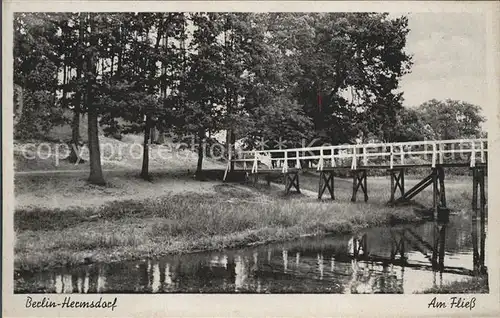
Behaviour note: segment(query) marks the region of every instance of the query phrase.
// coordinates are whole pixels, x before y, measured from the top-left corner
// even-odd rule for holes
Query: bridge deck
[[[388,165],[381,165],[357,166],[356,170],[371,169],[387,170],[394,169],[421,168],[432,168],[432,164],[407,164],[405,165],[394,165],[392,168]],[[436,167],[450,168],[455,167],[470,167],[470,163],[448,163],[444,164],[438,164],[434,166]],[[284,173],[282,167],[272,169],[266,168],[260,168],[256,171],[252,173],[260,173],[264,174],[269,173]],[[324,167],[320,170],[322,171],[353,170],[351,166],[340,166],[338,167]],[[318,168],[297,168],[288,168],[286,172],[291,173],[301,171],[318,171]],[[242,168],[244,167],[236,167],[231,171],[238,172],[252,172],[252,167]],[[475,166],[486,166],[486,163],[479,163]]]
[[[270,173],[280,170],[284,173],[302,170],[332,171],[344,169],[356,170],[377,169],[397,169],[425,167],[473,167],[486,165],[488,148],[486,139],[463,139],[457,140],[420,141],[416,142],[366,144],[309,147],[289,149],[281,149],[242,151],[230,155],[230,159],[226,172],[230,170]]]

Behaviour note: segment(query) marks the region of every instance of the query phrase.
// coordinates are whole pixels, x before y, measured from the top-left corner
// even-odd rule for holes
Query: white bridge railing
[[[293,168],[315,168],[320,171],[328,167],[346,167],[354,170],[361,167],[375,167],[379,166],[391,168],[401,166],[430,166],[434,168],[437,164],[447,164],[468,163],[473,168],[477,162],[486,163],[487,155],[487,139],[461,139],[459,140],[448,140],[383,143],[377,143],[348,145],[322,146],[303,148],[264,150],[238,151],[234,154],[229,154],[230,160],[240,166],[234,169],[250,170],[255,173],[264,166],[264,169],[282,170],[283,174],[287,172],[291,164]],[[230,163],[227,164],[226,175],[230,168]],[[306,166],[302,165],[307,162]]]

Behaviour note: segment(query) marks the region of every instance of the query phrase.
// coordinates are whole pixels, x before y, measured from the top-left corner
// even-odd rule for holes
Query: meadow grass
[[[415,222],[419,220],[410,207],[392,208],[375,203],[353,203],[349,201],[321,201],[305,196],[292,196],[288,198],[267,195],[258,190],[229,184],[217,185],[215,193],[196,194],[190,193],[169,195],[143,200],[129,200],[113,202],[99,207],[55,209],[32,208],[15,210],[14,225],[16,233],[15,256],[15,270],[37,270],[96,261],[114,261],[158,256],[163,254],[218,249],[293,239],[305,235],[319,235],[329,233],[347,233],[363,228],[391,223]]]

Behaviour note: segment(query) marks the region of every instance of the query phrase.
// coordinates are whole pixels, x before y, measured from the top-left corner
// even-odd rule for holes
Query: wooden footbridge
[[[322,199],[327,189],[331,199],[335,199],[334,175],[336,171],[348,169],[352,176],[353,184],[351,201],[356,201],[357,194],[360,189],[364,196],[364,202],[368,201],[368,192],[367,171],[372,170],[386,170],[391,177],[391,197],[390,202],[394,204],[409,201],[423,190],[432,185],[433,191],[433,210],[435,216],[439,209],[447,209],[445,190],[445,168],[458,167],[471,167],[473,178],[473,209],[483,212],[486,204],[485,189],[485,177],[487,169],[487,139],[461,139],[457,140],[433,140],[392,143],[373,143],[365,144],[325,146],[285,149],[240,151],[230,153],[227,168],[224,175],[224,181],[230,173],[244,172],[256,180],[259,175],[272,175],[280,174],[284,176],[286,194],[290,193],[293,187],[296,192],[300,192],[299,171],[315,170],[319,172],[318,199]],[[422,180],[409,190],[405,189],[405,172],[410,168],[427,168],[431,171],[426,173]]]

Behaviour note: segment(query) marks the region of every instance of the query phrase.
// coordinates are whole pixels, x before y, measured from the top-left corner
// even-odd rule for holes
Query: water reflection
[[[283,262],[284,272],[286,272],[288,268],[288,252],[287,250],[283,250],[282,253]]]
[[[55,272],[46,272],[24,277],[16,282],[16,292],[97,293],[107,292],[150,293],[185,292],[191,293],[210,292],[245,292],[270,293],[287,292],[372,293],[410,293],[452,281],[461,280],[474,273],[485,272],[485,224],[475,221],[466,223],[463,219],[452,220],[450,224],[427,223],[420,226],[404,226],[373,228],[353,236],[331,237],[304,240],[255,248],[164,257],[160,259],[110,264],[96,264]],[[30,287],[43,285],[43,289]]]
[[[473,218],[472,225],[472,231],[473,257],[474,270],[476,274],[483,274],[487,272],[487,269],[485,265],[485,241],[486,237],[484,220],[481,222],[477,222],[477,220]]]

